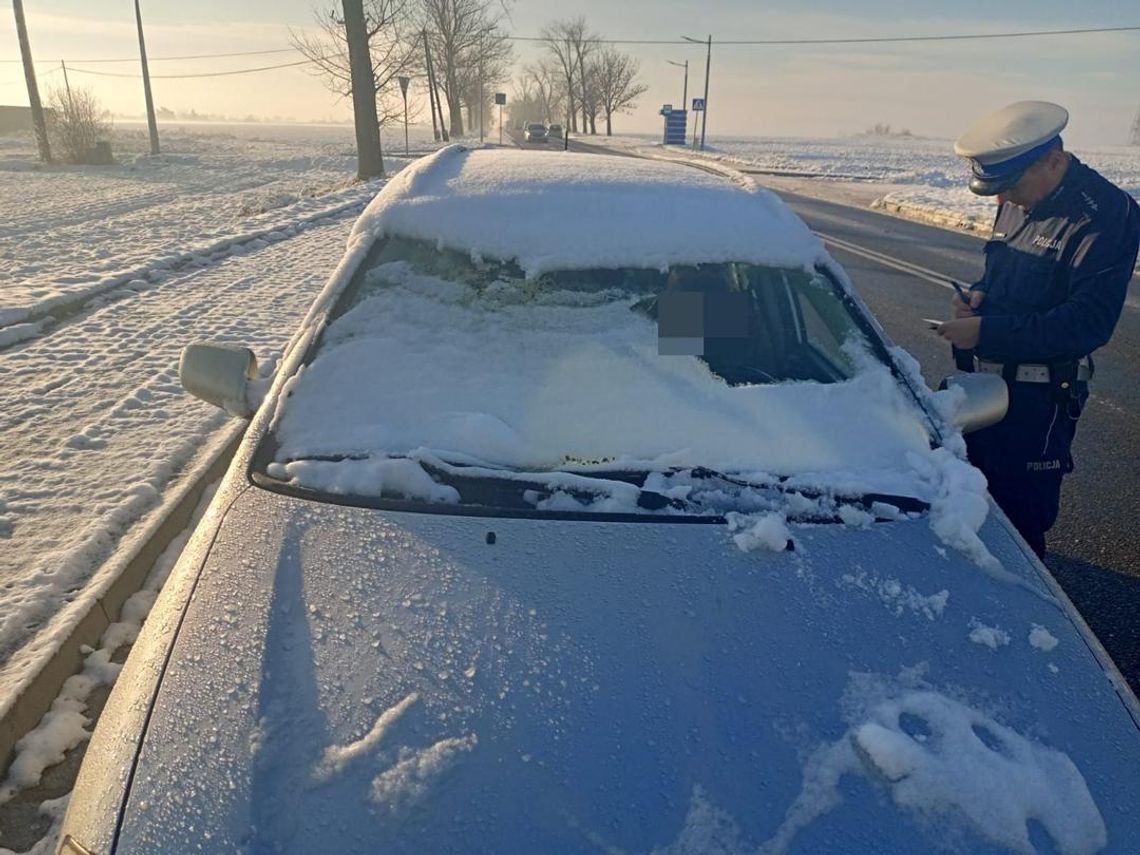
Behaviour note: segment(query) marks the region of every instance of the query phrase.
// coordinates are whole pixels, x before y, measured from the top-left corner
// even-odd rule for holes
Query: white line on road
[[[952,290],[951,278],[930,269],[851,243],[817,231],[815,233],[827,244],[870,260],[915,276],[946,288]]]
[[[849,242],[821,232],[813,232],[827,244],[850,253],[895,269],[949,289],[953,291],[952,278],[933,270]],[[1130,294],[1125,298],[1125,306],[1134,309],[1140,309],[1140,300]]]

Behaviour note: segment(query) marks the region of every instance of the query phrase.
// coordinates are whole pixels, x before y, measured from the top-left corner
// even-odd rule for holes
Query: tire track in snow
[[[330,220],[358,214],[377,192],[380,184],[373,182],[343,193],[347,198],[302,216],[261,225],[253,230],[222,238],[210,244],[185,251],[156,263],[120,273],[91,285],[83,286],[72,292],[49,298],[29,307],[0,309],[0,353],[45,334],[57,332],[66,322],[93,308],[97,309],[108,301],[134,297],[166,282],[172,272],[181,272],[214,265],[242,250],[260,250],[269,244],[290,239],[299,231]],[[4,335],[18,326],[27,326],[27,335]]]

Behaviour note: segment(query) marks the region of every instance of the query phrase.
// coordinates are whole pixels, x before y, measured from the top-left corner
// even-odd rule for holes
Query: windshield
[[[430,503],[675,513],[718,513],[749,502],[751,489],[783,488],[791,478],[828,472],[889,468],[911,450],[928,448],[928,438],[883,361],[876,357],[844,292],[821,272],[737,263],[698,264],[661,270],[624,268],[555,271],[528,280],[515,264],[445,250],[421,241],[390,237],[340,301],[284,402],[262,455],[264,474],[283,483],[340,496],[391,497]],[[706,485],[712,475],[720,479],[713,490],[694,489],[694,477]]]

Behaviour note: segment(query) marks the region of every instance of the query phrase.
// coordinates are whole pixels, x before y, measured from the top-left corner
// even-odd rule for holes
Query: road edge
[[[111,579],[102,593],[92,601],[85,613],[73,620],[65,638],[55,651],[23,685],[0,717],[0,769],[6,770],[14,756],[16,743],[39,724],[43,716],[48,712],[66,680],[81,669],[84,657],[83,646],[96,647],[103,633],[110,624],[117,621],[123,605],[129,597],[141,589],[153,564],[174,539],[186,529],[207,487],[224,475],[245,434],[247,423],[243,421],[226,427],[222,435],[229,434],[213,454],[197,462],[146,525],[139,539],[103,565],[101,572]]]

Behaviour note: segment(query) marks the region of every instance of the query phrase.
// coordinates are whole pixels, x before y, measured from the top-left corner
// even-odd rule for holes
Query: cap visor
[[[1013,174],[990,178],[982,178],[975,175],[971,177],[968,185],[971,192],[980,196],[991,196],[999,194],[1009,189],[1017,183],[1025,172],[1021,171]]]

